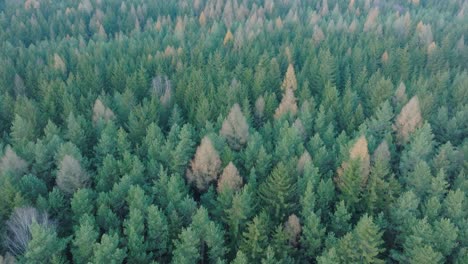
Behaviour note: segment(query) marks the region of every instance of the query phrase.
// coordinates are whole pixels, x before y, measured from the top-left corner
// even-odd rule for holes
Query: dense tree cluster
[[[164,1],[40,0],[5,0],[0,2],[0,263],[388,263],[468,263],[468,94],[467,1],[369,0],[168,0]]]

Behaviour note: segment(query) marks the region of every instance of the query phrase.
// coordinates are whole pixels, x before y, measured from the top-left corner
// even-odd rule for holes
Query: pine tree
[[[253,220],[247,225],[247,230],[243,234],[243,238],[240,249],[248,256],[250,261],[256,262],[259,261],[264,254],[268,242],[267,231],[267,227],[265,221],[262,217],[255,216]]]
[[[73,256],[74,263],[87,263],[91,260],[93,253],[93,249],[91,245],[95,243],[97,239],[99,234],[96,230],[94,220],[90,215],[83,215],[80,222],[79,226],[75,233],[72,243],[72,247],[71,251]]]
[[[140,208],[137,208],[130,206],[130,211],[127,219],[123,222],[124,229],[124,233],[126,237],[127,243],[128,252],[127,263],[141,263],[149,261],[149,257],[146,252],[147,243],[145,242],[145,238],[144,234],[145,232],[144,217]]]
[[[172,171],[181,175],[185,172],[191,157],[193,154],[195,143],[193,139],[192,129],[190,125],[184,125],[181,130],[179,134],[179,140],[177,145],[171,154],[172,158],[171,159],[171,163]]]
[[[303,225],[301,238],[300,241],[302,252],[307,257],[311,258],[316,257],[323,245],[323,240],[325,235],[325,231],[326,231],[325,227],[321,224],[320,217],[316,215],[313,210],[303,217],[304,221]]]
[[[264,183],[260,184],[259,195],[264,203],[270,210],[275,219],[281,220],[285,217],[294,206],[293,199],[295,196],[296,186],[294,181],[292,177],[283,163],[279,163],[273,170],[271,174],[267,178]]]
[[[103,234],[101,238],[100,242],[94,244],[93,251],[94,249],[93,259],[93,263],[113,263],[117,264],[119,263],[123,263],[126,256],[126,249],[119,248],[119,243],[120,239],[117,233],[111,235],[107,234]]]
[[[355,245],[357,253],[359,256],[359,261],[363,263],[384,263],[384,260],[379,259],[378,255],[383,252],[382,246],[383,244],[382,233],[377,225],[373,222],[373,218],[365,214],[359,221],[353,231],[353,235],[355,240]]]
[[[50,229],[35,222],[33,222],[31,226],[31,239],[28,244],[27,248],[25,252],[24,257],[26,263],[47,263],[61,258],[64,250],[68,242],[67,239],[60,239],[57,234],[55,230]]]
[[[176,264],[183,264],[187,263],[188,264],[198,262],[202,256],[200,256],[199,248],[200,246],[200,238],[192,228],[193,227],[189,227],[185,229],[184,228],[178,239],[175,243],[175,247],[173,251],[172,263]]]
[[[96,194],[90,189],[80,189],[74,193],[70,203],[72,212],[73,214],[72,218],[74,219],[75,223],[79,223],[82,216],[86,214],[90,215],[94,215],[95,205],[95,198]]]
[[[154,205],[150,205],[147,210],[147,215],[146,219],[147,225],[147,235],[148,251],[151,251],[158,260],[168,251],[169,247],[169,236],[168,221],[163,211]]]
[[[332,218],[331,227],[336,236],[339,237],[343,236],[345,234],[350,231],[351,227],[350,221],[352,215],[349,213],[343,200],[341,200],[336,206],[336,208]]]

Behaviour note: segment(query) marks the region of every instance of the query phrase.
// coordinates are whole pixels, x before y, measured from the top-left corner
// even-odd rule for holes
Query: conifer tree
[[[422,119],[421,112],[419,104],[419,100],[417,96],[413,96],[409,101],[401,110],[400,114],[397,116],[394,128],[397,132],[397,137],[400,143],[405,143],[408,141],[410,134],[414,132],[416,129],[422,125]]]
[[[236,191],[240,189],[242,185],[243,180],[239,173],[237,169],[232,162],[230,162],[223,171],[218,181],[217,189],[218,193],[222,193],[225,190],[231,190]]]
[[[228,115],[224,121],[221,128],[220,133],[223,137],[225,137],[228,143],[233,150],[238,150],[247,143],[249,136],[249,127],[247,123],[246,119],[242,113],[240,106],[236,103],[231,109]]]
[[[31,239],[28,244],[27,248],[25,252],[24,257],[26,263],[38,263],[57,262],[61,260],[63,252],[68,242],[67,239],[60,239],[54,229],[50,229],[35,222],[33,222],[31,226]]]
[[[217,179],[220,169],[221,165],[221,161],[218,153],[215,149],[210,139],[206,135],[202,140],[200,146],[198,147],[193,160],[191,162],[191,168],[187,170],[186,176],[189,183],[194,183],[195,187],[200,191],[206,190],[209,184],[213,181]]]
[[[289,114],[293,116],[297,113],[297,109],[298,109],[294,92],[292,89],[286,89],[280,104],[276,110],[274,116],[277,120],[278,119],[287,114]]]
[[[295,196],[296,187],[295,182],[292,178],[292,175],[288,171],[286,167],[283,163],[278,163],[272,172],[267,178],[260,186],[259,192],[259,196],[270,211],[274,217],[276,219],[280,220],[284,218],[294,206],[293,200]]]
[[[240,249],[248,256],[249,260],[254,262],[259,261],[264,254],[266,247],[268,243],[267,231],[267,227],[265,221],[262,217],[255,216],[253,220],[247,225],[247,230],[243,234],[243,238]]]
[[[102,235],[100,242],[94,244],[93,263],[123,263],[126,256],[126,249],[119,248],[119,242],[120,240],[118,234],[114,233],[116,234],[111,235],[107,234]]]
[[[59,169],[57,173],[57,186],[64,192],[68,194],[73,194],[77,190],[86,186],[89,180],[89,176],[83,169],[77,160],[73,157],[69,155],[65,155],[61,161],[59,165]]]
[[[289,63],[287,71],[282,84],[281,88],[285,91],[289,89],[293,91],[296,91],[297,89],[297,83],[296,76],[295,72],[294,67],[291,63],[290,65]]]
[[[93,254],[93,249],[91,245],[95,243],[98,237],[99,233],[95,230],[95,225],[91,216],[89,215],[83,215],[81,219],[80,224],[78,228],[75,233],[72,243],[72,247],[71,251],[73,256],[73,260],[77,263],[85,263],[90,262]]]

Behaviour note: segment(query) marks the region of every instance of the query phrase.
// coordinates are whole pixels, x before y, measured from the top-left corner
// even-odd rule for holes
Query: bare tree
[[[1,175],[8,172],[18,176],[20,176],[26,172],[27,168],[27,163],[15,153],[13,149],[9,146],[7,146],[4,155],[0,160],[0,175]]]
[[[96,99],[96,100],[93,107],[93,122],[96,123],[100,120],[108,121],[114,118],[114,114],[112,110],[106,107],[100,99]]]
[[[34,222],[46,228],[55,228],[55,224],[50,220],[46,212],[39,212],[36,208],[30,207],[25,207],[23,208],[16,208],[6,223],[6,233],[4,241],[5,246],[8,251],[12,254],[17,256],[23,254],[27,248],[28,244],[31,239],[31,227]]]
[[[206,135],[202,140],[200,145],[197,149],[194,158],[191,162],[191,168],[187,170],[186,176],[189,183],[194,183],[197,189],[201,191],[205,190],[212,181],[216,180],[219,174],[221,166],[221,161],[218,153],[215,149],[210,139]]]
[[[172,89],[172,85],[170,80],[169,80],[167,76],[157,76],[153,78],[152,77],[151,88],[151,93],[155,96],[160,97],[165,96],[163,95],[167,93],[167,91]]]
[[[217,191],[220,193],[227,189],[235,190],[239,190],[243,184],[243,180],[234,164],[230,162],[223,171],[223,172],[218,181]]]
[[[247,143],[249,135],[249,127],[246,119],[241,110],[240,106],[236,103],[234,104],[225,120],[224,121],[221,128],[220,133],[223,137],[225,137],[227,141],[231,148],[238,150]]]
[[[5,255],[6,256],[0,256],[0,264],[12,264],[16,263],[15,257],[11,255],[11,254],[7,252]]]
[[[86,186],[88,182],[89,178],[88,174],[84,171],[80,164],[76,159],[69,155],[65,155],[59,165],[59,169],[57,173],[57,180],[56,178],[57,185],[62,191],[69,194],[73,194],[78,189]]]

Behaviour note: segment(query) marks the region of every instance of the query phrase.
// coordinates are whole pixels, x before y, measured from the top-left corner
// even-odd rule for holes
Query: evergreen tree
[[[259,196],[275,218],[279,220],[283,219],[289,212],[293,208],[294,204],[292,202],[295,196],[296,186],[292,177],[288,172],[287,167],[282,163],[278,163],[270,175],[260,186],[259,192]]]
[[[52,229],[42,226],[35,221],[31,226],[31,239],[28,244],[27,248],[24,255],[24,261],[28,263],[37,263],[54,262],[61,258],[64,250],[66,247],[68,242],[67,239],[62,239],[58,238],[57,233]]]
[[[81,217],[80,224],[78,228],[75,233],[72,243],[72,248],[71,250],[73,257],[74,262],[79,263],[86,263],[90,261],[93,255],[93,249],[91,245],[95,243],[97,239],[99,234],[96,230],[94,220],[90,215],[85,215]]]
[[[263,217],[256,215],[250,223],[247,224],[247,230],[243,234],[243,239],[240,248],[248,257],[250,261],[254,262],[259,261],[264,255],[266,247],[268,243],[268,239],[267,228],[266,223]]]

